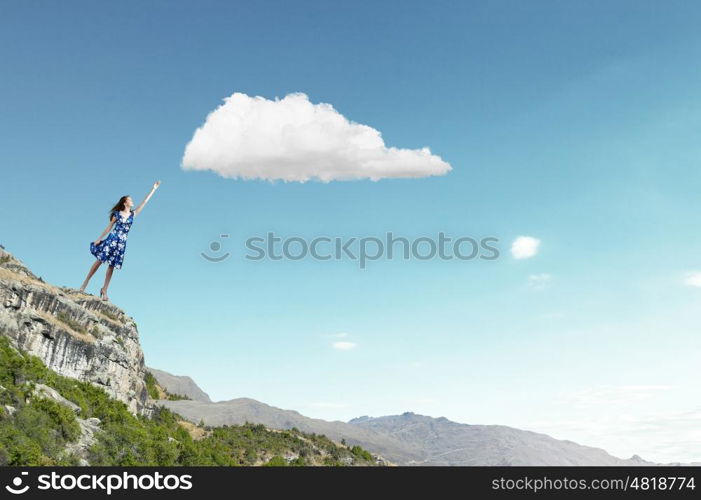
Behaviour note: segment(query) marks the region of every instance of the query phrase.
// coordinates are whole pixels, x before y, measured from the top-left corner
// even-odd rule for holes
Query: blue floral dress
[[[97,259],[117,269],[121,268],[123,263],[127,240],[127,236],[133,222],[134,214],[133,209],[129,216],[124,220],[118,211],[114,211],[112,214],[116,219],[115,223],[112,229],[105,239],[100,241],[97,245],[93,242],[90,243],[90,251]]]

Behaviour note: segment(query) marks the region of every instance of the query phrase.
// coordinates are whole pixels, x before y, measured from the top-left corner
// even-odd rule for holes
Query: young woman
[[[123,196],[110,211],[110,223],[95,242],[90,243],[90,251],[97,259],[91,267],[79,291],[84,292],[91,278],[103,262],[108,265],[103,286],[100,291],[100,297],[104,300],[108,300],[107,291],[114,269],[120,269],[123,263],[128,233],[133,223],[134,217],[140,213],[160,185],[160,180],[153,184],[152,189],[136,209],[132,211],[133,201],[130,196]]]

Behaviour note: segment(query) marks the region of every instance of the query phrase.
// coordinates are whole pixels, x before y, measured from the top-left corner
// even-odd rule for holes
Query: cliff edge
[[[0,334],[8,337],[13,347],[39,357],[47,367],[61,375],[92,383],[103,389],[112,397],[124,402],[131,413],[149,415],[153,410],[145,383],[146,369],[135,321],[113,304],[77,290],[47,284],[10,253],[0,247]]]

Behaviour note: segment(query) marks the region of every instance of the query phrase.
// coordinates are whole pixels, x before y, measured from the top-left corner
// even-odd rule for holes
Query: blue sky
[[[92,261],[87,245],[105,228],[107,211],[123,193],[140,200],[157,178],[164,184],[132,228],[123,269],[115,273],[109,296],[137,320],[148,365],[194,378],[215,400],[249,397],[315,417],[340,420],[410,411],[470,423],[513,425],[600,447],[622,457],[637,453],[650,460],[700,460],[701,288],[684,282],[701,268],[699,257],[701,82],[701,7],[690,2],[227,2],[26,2],[4,2],[0,8],[0,161],[3,201],[0,242],[49,282],[78,287]],[[312,103],[329,103],[344,117],[379,130],[387,146],[412,149],[428,147],[453,167],[447,175],[426,178],[293,183],[225,179],[213,173],[181,170],[184,148],[210,112],[235,92],[272,99],[303,91]],[[352,261],[250,261],[245,259],[244,239],[272,231],[284,236],[381,236],[390,231],[409,238],[445,234],[498,237],[501,256],[497,261],[376,261],[362,271]],[[529,259],[513,259],[508,247],[519,234],[540,239],[539,253]],[[218,265],[199,256],[222,233],[230,234],[223,247],[234,255]],[[354,343],[354,350],[333,349],[337,341]],[[544,286],[534,286],[532,276],[549,275]],[[89,289],[98,292],[102,269]]]

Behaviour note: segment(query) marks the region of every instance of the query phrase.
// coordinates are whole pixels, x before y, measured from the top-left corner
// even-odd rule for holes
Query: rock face
[[[144,379],[146,372],[143,355],[135,322],[120,309],[110,303],[73,289],[56,287],[44,282],[4,249],[0,249],[0,334],[8,337],[14,347],[37,356],[52,370],[62,375],[93,383],[100,387],[113,397],[126,403],[131,413],[149,415],[152,411]]]
[[[147,367],[147,370],[151,372],[156,379],[159,385],[165,389],[168,393],[187,397],[191,400],[196,401],[211,402],[210,397],[195,383],[193,379],[188,376],[181,376],[173,375],[167,372],[153,368]]]
[[[35,397],[43,398],[48,398],[53,400],[60,404],[65,406],[72,410],[76,414],[80,414],[80,407],[76,404],[72,402],[61,396],[59,392],[52,388],[43,384],[38,383],[35,387],[33,393]]]
[[[90,448],[96,441],[95,434],[101,431],[101,421],[95,417],[86,419],[76,418],[80,426],[81,433],[77,440],[66,447],[66,453],[74,456],[79,459],[79,465],[84,466],[89,466],[90,464],[87,459],[87,456]]]

